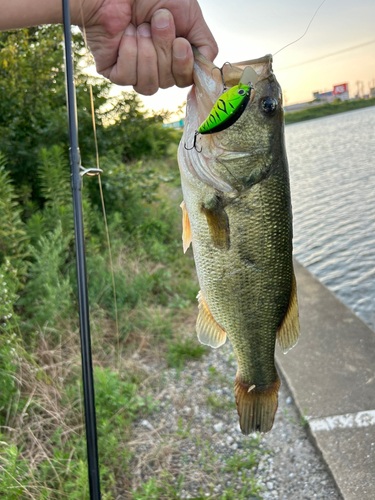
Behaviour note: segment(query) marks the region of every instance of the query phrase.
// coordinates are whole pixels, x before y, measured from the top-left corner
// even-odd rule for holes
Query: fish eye
[[[264,113],[268,114],[269,115],[273,114],[276,111],[277,107],[277,100],[271,97],[267,96],[268,97],[264,97],[261,101],[261,107]]]
[[[244,89],[240,89],[236,92],[240,95],[241,95],[245,94],[245,90]]]

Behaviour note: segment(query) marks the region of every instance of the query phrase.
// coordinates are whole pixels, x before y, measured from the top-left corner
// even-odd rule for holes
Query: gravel
[[[243,436],[239,427],[233,392],[233,382],[236,370],[236,364],[229,343],[216,350],[211,349],[201,359],[188,362],[181,371],[149,366],[150,375],[158,382],[146,391],[159,401],[159,410],[151,413],[146,419],[139,422],[134,430],[134,439],[129,445],[135,456],[132,464],[133,490],[140,488],[141,484],[155,477],[169,477],[178,492],[178,498],[196,499],[201,498],[219,499],[226,490],[234,494],[224,498],[247,499],[253,498],[299,500],[325,499],[340,500],[340,496],[322,458],[309,440],[304,421],[299,414],[286,384],[282,383],[279,395],[279,406],[273,428],[266,436],[255,433],[249,436]]]

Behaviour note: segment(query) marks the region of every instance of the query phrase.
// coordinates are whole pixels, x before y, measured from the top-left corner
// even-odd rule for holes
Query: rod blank
[[[71,30],[69,0],[62,0],[63,8],[63,15],[67,101],[67,105],[69,128],[71,175],[71,182],[73,201],[76,255],[79,313],[83,385],[87,449],[89,487],[91,500],[97,500],[101,499],[98,454],[94,386],[92,364],[87,280],[82,205],[82,180],[80,174],[80,154],[78,144],[78,134],[76,100],[74,81],[74,73],[71,46]]]

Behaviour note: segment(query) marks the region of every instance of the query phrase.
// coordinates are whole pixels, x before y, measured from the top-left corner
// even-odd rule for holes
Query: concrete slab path
[[[307,270],[299,263],[295,262],[298,291],[301,331],[301,336],[297,346],[284,356],[278,348],[276,356],[277,363],[291,390],[300,413],[307,418],[310,432],[318,448],[321,452],[345,500],[375,500],[375,333]]]

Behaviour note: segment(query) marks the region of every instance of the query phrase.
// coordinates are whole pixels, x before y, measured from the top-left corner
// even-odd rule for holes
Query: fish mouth
[[[238,85],[245,68],[249,66],[254,70],[257,76],[257,80],[252,89],[248,106],[252,104],[259,89],[259,84],[265,80],[274,78],[272,67],[272,55],[270,54],[264,56],[256,59],[251,59],[234,63],[226,63],[220,68],[206,58],[193,46],[194,62],[194,85],[190,100],[194,114],[198,118],[196,128],[206,119],[209,115],[214,104],[223,92],[223,79],[225,83],[225,89]],[[218,69],[221,71],[214,71],[214,69]]]
[[[187,102],[187,116],[185,122],[184,131],[179,150],[179,157],[180,169],[190,173],[190,175],[217,190],[225,193],[238,192],[242,185],[237,175],[231,172],[231,165],[241,160],[249,161],[259,153],[258,147],[253,151],[249,150],[248,145],[233,143],[229,145],[222,141],[223,137],[216,134],[209,134],[205,135],[197,134],[200,125],[209,115],[214,104],[223,92],[223,79],[227,88],[238,85],[246,67],[251,66],[258,77],[251,92],[248,107],[255,101],[257,93],[262,91],[258,85],[261,81],[272,77],[272,55],[267,55],[257,59],[253,59],[232,64],[225,64],[221,71],[213,71],[217,66],[203,56],[198,50],[193,47],[194,57],[194,84],[188,95]],[[229,172],[223,176],[217,168],[217,161]]]
[[[273,62],[273,58],[272,54],[268,54],[264,56],[263,57],[244,61],[235,63],[232,65],[241,67],[244,66],[249,66],[261,64],[265,64],[268,66]]]
[[[228,64],[226,62],[221,69],[227,87],[231,87],[238,84],[245,67],[250,66],[254,69],[258,76],[258,82],[266,79],[273,75],[272,65],[273,59],[272,54],[268,54],[262,57]],[[210,75],[221,88],[222,84],[221,75],[217,72],[213,72],[213,68],[218,68],[215,64],[206,59],[194,46],[193,49],[194,58],[196,67],[200,67],[205,69],[206,75]],[[202,82],[202,74],[199,72],[194,72],[194,82],[196,86],[207,84],[207,77]]]

